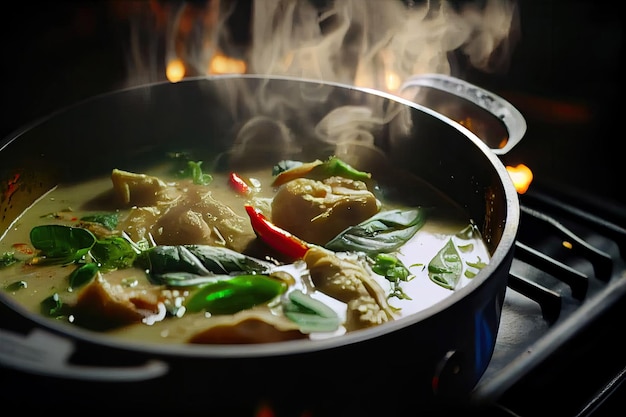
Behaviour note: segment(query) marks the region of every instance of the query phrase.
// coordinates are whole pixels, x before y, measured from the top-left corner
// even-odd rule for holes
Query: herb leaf
[[[104,270],[108,270],[123,269],[131,267],[136,259],[137,253],[133,245],[127,240],[121,237],[112,237],[96,241],[91,250],[91,254],[100,264],[100,268]]]
[[[87,254],[96,241],[96,237],[88,229],[59,225],[45,225],[33,227],[30,232],[30,238],[34,248],[41,251],[37,258],[37,263],[57,264],[70,263],[79,260]]]
[[[361,251],[372,257],[380,253],[388,253],[394,251],[411,239],[424,224],[426,217],[426,210],[422,208],[415,208],[406,210],[398,209],[385,211],[381,211],[358,225],[349,227],[325,245],[327,249],[338,251]]]
[[[285,316],[300,326],[300,330],[304,333],[316,332],[331,332],[339,329],[340,321],[338,316],[335,311],[322,302],[297,289],[290,292],[287,299],[283,301],[282,305]]]
[[[0,268],[8,266],[18,262],[18,260],[15,256],[15,252],[6,252],[1,255],[0,256]]]
[[[99,269],[98,264],[91,262],[82,265],[76,269],[70,274],[69,281],[69,286],[70,290],[80,287],[91,281],[96,275]]]
[[[137,258],[136,264],[149,272],[150,279],[153,283],[177,286],[188,286],[215,281],[218,276],[228,275],[232,273],[268,273],[274,264],[248,256],[227,248],[207,245],[191,245],[169,246],[164,245],[151,248],[142,252]]]
[[[82,221],[89,222],[97,223],[102,225],[109,230],[114,230],[117,226],[119,219],[119,213],[104,213],[102,214],[98,214],[88,215],[81,218]]]
[[[462,260],[452,240],[450,238],[441,250],[435,255],[428,265],[428,274],[431,281],[445,288],[452,290],[455,288],[458,283],[461,276],[463,267]]]

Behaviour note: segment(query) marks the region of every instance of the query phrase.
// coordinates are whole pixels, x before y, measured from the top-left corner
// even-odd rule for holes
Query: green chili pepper
[[[297,178],[308,178],[316,180],[322,180],[333,176],[337,176],[354,180],[366,181],[371,179],[371,173],[358,170],[342,160],[335,156],[331,156],[325,161],[317,160],[305,163],[299,163],[295,161],[282,161],[273,168],[273,172],[276,176],[272,184],[274,186],[279,186],[287,182]]]
[[[324,174],[323,177],[338,176],[354,180],[358,180],[365,181],[371,178],[371,173],[358,170],[335,156],[332,156],[322,164],[313,168],[312,173],[315,175],[318,171]]]
[[[242,275],[229,279],[206,285],[202,287],[196,292],[192,296],[186,303],[187,310],[193,312],[198,312],[204,310],[212,314],[232,314],[270,301],[287,290],[287,283],[267,276],[258,275]]]

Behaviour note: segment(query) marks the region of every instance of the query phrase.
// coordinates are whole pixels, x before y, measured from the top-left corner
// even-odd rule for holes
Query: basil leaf
[[[157,246],[144,251],[137,257],[136,264],[147,271],[153,283],[180,286],[198,285],[207,281],[215,281],[215,275],[228,275],[234,273],[268,273],[274,265],[268,262],[253,258],[227,248],[207,245],[181,245],[179,246]],[[207,277],[211,279],[203,280],[199,277]]]
[[[288,299],[283,301],[282,307],[285,315],[289,319],[299,325],[300,329],[303,333],[317,332],[331,332],[339,329],[340,321],[338,315],[334,310],[323,303],[306,294],[299,290],[295,290],[289,293]]]
[[[27,282],[22,280],[12,282],[4,287],[4,290],[12,292],[17,291],[21,289],[27,288],[28,286]]]
[[[46,316],[58,318],[64,315],[65,306],[60,298],[58,293],[55,293],[43,300],[40,304],[41,313]]]
[[[0,257],[0,268],[8,266],[18,262],[18,260],[15,256],[14,252],[4,252]]]
[[[233,278],[204,286],[197,291],[187,300],[186,305],[188,311],[197,312],[204,310],[212,314],[232,314],[270,301],[287,290],[287,284],[283,281],[279,280],[263,275],[242,275]]]
[[[60,225],[44,225],[35,227],[30,232],[30,239],[35,249],[40,250],[37,263],[70,263],[79,260],[87,254],[96,241],[96,236],[86,229]]]
[[[104,270],[108,270],[123,269],[132,267],[137,256],[137,252],[131,243],[127,240],[121,237],[112,237],[96,241],[91,250],[91,254],[100,264],[100,268]]]
[[[70,290],[80,287],[86,284],[92,280],[96,275],[99,269],[99,268],[97,263],[86,263],[73,271],[70,275],[69,280],[69,286]]]
[[[349,227],[325,245],[327,249],[338,251],[352,251],[363,252],[371,256],[381,253],[393,252],[412,238],[423,225],[426,218],[426,210],[422,208],[415,208],[406,210],[398,209],[380,212],[356,226]]]
[[[81,218],[82,221],[89,222],[97,223],[102,225],[109,230],[114,230],[117,226],[119,219],[119,213],[106,213],[104,214],[100,214],[88,215]]]
[[[455,288],[458,283],[461,276],[463,267],[462,260],[452,240],[450,238],[441,250],[435,255],[428,265],[428,274],[431,281],[445,288],[452,290]]]
[[[194,184],[201,185],[207,185],[211,183],[213,179],[211,175],[203,172],[202,167],[202,161],[198,161],[186,160],[183,166],[178,170],[177,175],[180,178],[187,178],[191,179]]]

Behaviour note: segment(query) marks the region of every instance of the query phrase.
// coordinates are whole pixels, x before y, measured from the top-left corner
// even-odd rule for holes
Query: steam
[[[504,72],[508,68],[511,52],[520,35],[516,0],[448,1],[352,0],[252,0],[248,28],[232,23],[240,5],[237,1],[209,0],[205,2],[140,2],[132,8],[131,39],[129,53],[129,84],[136,84],[164,80],[166,63],[179,59],[184,65],[186,77],[213,73],[212,62],[217,55],[231,55],[246,62],[246,73],[284,75],[392,91],[411,75],[437,73],[463,77],[459,57],[473,67],[486,72]],[[242,31],[250,36],[246,43],[236,42]]]
[[[129,86],[170,80],[168,70],[174,67],[181,78],[240,71],[242,65],[217,68],[217,63],[227,64],[229,59],[241,62],[246,73],[289,77],[364,87],[397,94],[403,81],[420,74],[438,73],[462,78],[467,65],[486,72],[502,72],[507,71],[512,50],[520,35],[516,0],[262,0],[152,1],[116,3],[130,5]],[[360,156],[367,150],[376,161],[376,142],[386,125],[393,126],[394,135],[402,136],[411,130],[412,120],[405,106],[389,105],[375,96],[370,103],[347,104],[345,98],[334,104],[332,97],[335,88],[329,84],[309,83],[254,85],[255,91],[247,90],[253,84],[222,82],[214,86],[223,103],[241,124],[237,126],[231,155],[234,160],[258,161],[278,158],[298,151],[302,143],[298,138],[311,134],[320,145],[334,147],[334,152],[349,160],[358,148]],[[311,109],[322,108],[326,113],[320,115]],[[287,125],[297,119],[300,126]],[[248,13],[242,18],[241,8]]]

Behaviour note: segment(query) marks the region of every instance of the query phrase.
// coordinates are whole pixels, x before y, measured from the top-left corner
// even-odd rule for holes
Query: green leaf
[[[84,264],[77,268],[70,274],[69,279],[69,285],[70,291],[74,289],[78,288],[86,284],[92,280],[96,275],[99,269],[98,264],[92,262]]]
[[[15,256],[15,252],[4,252],[0,257],[0,268],[8,266],[18,262],[18,260]]]
[[[278,280],[265,275],[241,275],[233,278],[204,286],[199,289],[187,300],[186,304],[187,310],[193,312],[206,311],[212,314],[232,314],[261,304],[265,304],[286,291],[287,285],[284,281]]]
[[[96,237],[91,232],[86,229],[60,225],[45,225],[33,227],[30,232],[30,239],[34,248],[40,251],[38,258],[38,263],[55,264],[71,263],[79,260],[89,252],[96,241]]]
[[[119,219],[119,213],[105,213],[101,214],[96,214],[84,216],[80,219],[83,221],[97,223],[102,225],[109,230],[114,230],[117,226]]]
[[[4,289],[11,292],[26,288],[28,287],[28,285],[26,281],[20,280],[11,283],[5,286]]]
[[[164,284],[172,286],[191,286],[215,281],[233,273],[268,273],[272,268],[274,264],[248,256],[227,248],[207,245],[182,245],[178,246],[156,246],[141,253],[137,258],[136,264],[146,270],[149,274],[151,281],[158,284]]]
[[[203,172],[202,167],[202,161],[194,161],[188,160],[183,168],[179,170],[178,175],[181,178],[190,178],[194,184],[203,185],[207,185],[211,183],[213,179],[211,175]]]
[[[45,299],[40,303],[41,313],[49,317],[59,317],[64,315],[64,305],[60,298],[58,293],[55,293]]]
[[[428,274],[431,281],[445,288],[453,290],[458,283],[461,276],[463,267],[462,260],[452,240],[450,238],[441,250],[433,257],[428,266]]]
[[[95,242],[91,250],[91,254],[100,265],[100,269],[107,270],[123,269],[132,267],[137,255],[137,251],[131,242],[122,237],[110,237]]]
[[[426,209],[419,208],[405,210],[399,209],[380,212],[356,226],[349,227],[325,245],[327,249],[338,251],[352,251],[363,252],[372,257],[380,253],[388,253],[394,251],[411,239],[424,224],[426,217]]]
[[[334,310],[322,302],[299,290],[293,290],[288,294],[288,299],[283,302],[282,306],[285,316],[300,326],[300,330],[304,333],[316,332],[331,332],[339,329],[340,321],[338,315]]]

